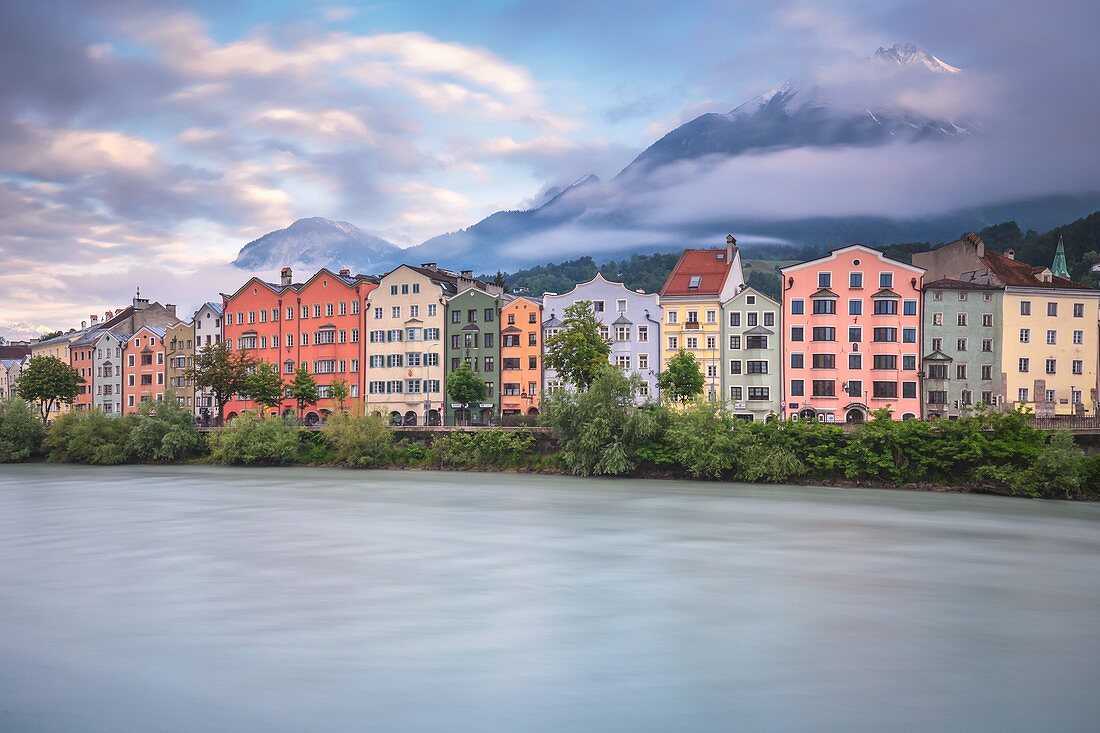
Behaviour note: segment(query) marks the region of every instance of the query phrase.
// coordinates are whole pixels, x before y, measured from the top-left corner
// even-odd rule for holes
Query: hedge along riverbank
[[[223,429],[203,435],[192,426],[190,413],[167,402],[145,407],[135,415],[114,418],[97,411],[71,412],[56,419],[47,431],[34,429],[33,412],[17,399],[0,402],[0,462],[32,459],[100,465],[127,463],[215,463],[231,465],[337,465],[355,468],[423,468],[524,471],[616,476],[651,476],[775,483],[856,483],[890,486],[918,485],[1049,498],[1088,498],[1100,496],[1100,456],[1087,459],[1068,433],[1046,433],[1031,427],[1024,413],[988,413],[953,421],[892,421],[884,415],[852,430],[814,422],[743,423],[704,401],[676,410],[657,405],[636,406],[612,385],[600,385],[598,379],[588,394],[555,397],[547,402],[546,419],[558,441],[555,449],[529,431],[489,429],[434,434],[413,440],[401,437],[377,418],[336,416],[323,431],[308,430],[282,420],[245,414]]]

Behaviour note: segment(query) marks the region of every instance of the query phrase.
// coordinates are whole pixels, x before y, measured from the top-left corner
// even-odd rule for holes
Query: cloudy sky
[[[592,2],[588,0],[453,2],[204,1],[161,3],[139,0],[0,0],[0,335],[25,336],[47,328],[74,326],[91,313],[125,304],[139,285],[147,296],[189,308],[240,282],[241,274],[224,266],[244,243],[305,215],[344,219],[403,246],[473,223],[495,210],[520,207],[546,189],[591,172],[608,179],[667,130],[705,111],[723,111],[807,69],[840,77],[880,45],[909,40],[966,71],[966,84],[895,91],[912,108],[968,114],[982,121],[988,143],[963,155],[809,153],[797,151],[758,157],[734,170],[699,171],[685,195],[645,203],[656,217],[708,216],[728,205],[733,181],[759,211],[819,214],[841,207],[912,213],[964,197],[1100,190],[1097,133],[1098,13],[1091,2],[801,2]]]

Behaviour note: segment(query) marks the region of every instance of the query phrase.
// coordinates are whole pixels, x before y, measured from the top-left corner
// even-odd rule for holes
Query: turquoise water
[[[960,495],[482,474],[189,467],[0,466],[0,731],[1091,731],[1100,730],[1100,506]]]

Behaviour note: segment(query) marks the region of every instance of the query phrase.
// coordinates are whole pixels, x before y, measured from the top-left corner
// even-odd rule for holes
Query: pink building
[[[863,422],[877,409],[890,408],[895,419],[918,418],[921,414],[920,384],[921,292],[924,269],[886,258],[881,252],[861,245],[850,245],[818,259],[783,268],[783,294],[784,414],[828,422]]]

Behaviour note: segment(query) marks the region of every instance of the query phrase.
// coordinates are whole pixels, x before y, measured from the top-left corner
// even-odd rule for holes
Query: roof
[[[620,316],[611,324],[615,326],[626,325],[632,325],[632,321],[626,318],[625,314],[620,314]]]
[[[7,359],[20,360],[24,357],[30,355],[32,349],[28,346],[0,346],[0,359]]]
[[[988,267],[991,273],[1007,286],[1048,288],[1049,289],[1092,289],[1088,286],[1065,278],[1052,275],[1051,282],[1042,282],[1037,275],[1050,268],[1035,266],[991,251],[986,249],[980,260]]]
[[[832,250],[820,257],[790,265],[779,269],[784,274],[825,261],[835,260],[840,254],[855,250],[863,251],[895,267],[908,270],[915,273],[922,274],[926,272],[924,268],[906,263],[889,257],[879,250],[857,243]]]
[[[221,316],[223,312],[223,308],[222,304],[209,301],[207,301],[192,315],[192,322],[198,314],[203,308],[208,308],[213,312],[215,316]]]
[[[936,289],[954,289],[977,290],[1000,290],[1001,288],[994,285],[975,282],[969,282],[948,278],[943,278],[924,285],[923,290]]]
[[[685,249],[660,291],[661,297],[717,296],[721,293],[730,272],[731,263],[725,247],[716,249]]]

